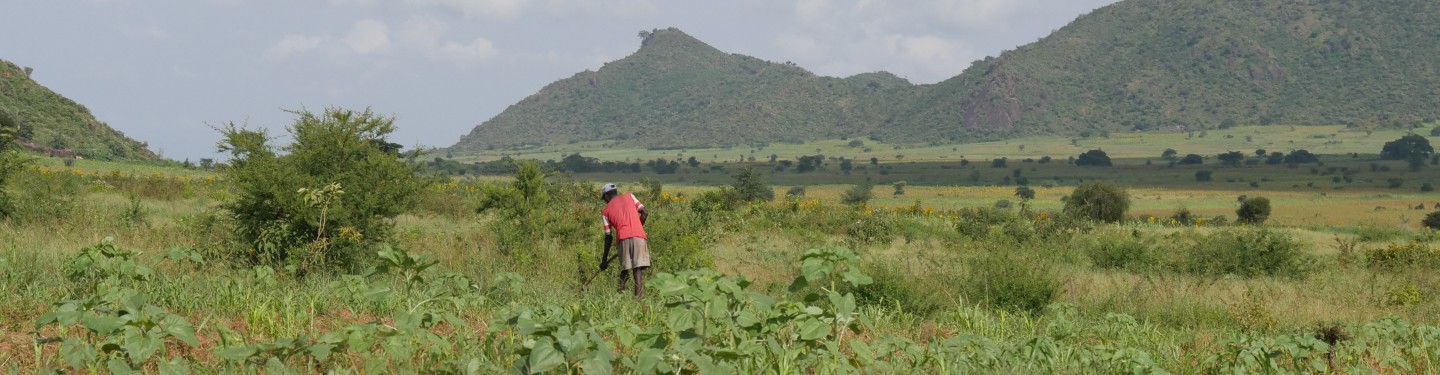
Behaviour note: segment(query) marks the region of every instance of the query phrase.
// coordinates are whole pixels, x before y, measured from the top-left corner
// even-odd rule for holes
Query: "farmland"
[[[784,373],[806,368],[818,372],[1207,372],[1244,371],[1435,372],[1439,281],[1428,269],[1437,261],[1433,234],[1417,224],[1427,211],[1408,209],[1428,195],[1362,183],[1305,188],[1309,167],[1262,166],[1248,169],[1246,182],[1193,186],[1193,171],[1123,160],[1115,169],[1131,168],[1130,210],[1124,223],[1104,224],[1066,218],[1061,197],[1071,195],[1083,172],[1036,190],[1033,201],[1016,198],[1016,187],[992,183],[909,185],[900,196],[882,179],[869,203],[855,208],[839,202],[852,185],[816,183],[814,176],[856,179],[831,169],[808,176],[786,172],[766,174],[778,196],[790,189],[786,179],[809,179],[804,196],[732,205],[719,198],[709,180],[728,184],[729,172],[696,173],[661,186],[621,183],[650,204],[657,272],[643,301],[616,292],[610,276],[581,291],[599,259],[594,180],[633,176],[551,174],[541,188],[550,199],[535,207],[487,207],[486,197],[517,184],[512,177],[431,180],[410,209],[396,217],[389,239],[361,269],[301,273],[280,264],[248,263],[228,254],[245,249],[221,204],[236,198],[222,173],[152,166],[128,171],[111,164],[80,161],[70,168],[44,158],[15,176],[16,215],[1,225],[0,293],[11,296],[0,310],[0,368],[21,371],[68,368],[113,371],[366,372],[707,372]],[[1236,195],[1268,196],[1276,209],[1266,225],[1235,224]],[[892,172],[869,177],[914,179],[949,163],[890,163]],[[1080,168],[1056,163],[1021,172],[1037,176]],[[981,165],[982,180],[994,180],[1013,171]],[[1327,165],[1369,164],[1333,155]],[[1194,216],[1173,221],[1180,207]],[[1269,175],[1259,189],[1247,185]]]

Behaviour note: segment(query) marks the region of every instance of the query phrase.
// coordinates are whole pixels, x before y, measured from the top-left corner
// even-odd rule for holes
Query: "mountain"
[[[888,131],[911,142],[934,137],[938,124],[962,123],[962,129],[939,127],[958,140],[973,132],[996,135],[1072,133],[1084,129],[1110,130],[1201,129],[1236,124],[1306,124],[1407,125],[1434,118],[1440,110],[1440,29],[1440,5],[1424,0],[1337,1],[1325,0],[1253,1],[1233,0],[1125,0],[1081,17],[1041,41],[977,62],[959,76],[925,88],[924,98],[897,115],[897,127]]]
[[[83,106],[31,80],[29,68],[22,68],[8,61],[0,60],[0,110],[9,114],[20,123],[19,143],[25,148],[54,155],[77,155],[95,159],[153,159],[157,156],[147,149],[147,145],[129,138],[99,121]]]
[[[612,140],[631,146],[674,147],[830,138],[873,131],[883,124],[886,105],[914,98],[913,84],[888,73],[871,73],[843,79],[818,76],[791,63],[777,63],[718,50],[674,28],[642,32],[642,48],[626,58],[606,64],[597,71],[585,71],[549,85],[475,128],[455,146],[462,150],[595,140]]]
[[[642,45],[634,55],[554,83],[476,127],[454,147],[463,150],[609,139],[626,146],[675,147],[818,139],[868,135],[890,142],[926,143],[975,141],[1036,134],[1075,134],[1091,130],[1112,131],[1197,130],[1241,124],[1349,124],[1361,126],[1405,125],[1434,118],[1440,110],[1440,23],[1440,6],[1429,0],[1340,1],[1336,0],[1125,0],[1087,14],[1037,42],[975,62],[958,76],[935,84],[915,85],[885,72],[838,78],[817,76],[797,66],[721,52],[673,28],[641,33]]]

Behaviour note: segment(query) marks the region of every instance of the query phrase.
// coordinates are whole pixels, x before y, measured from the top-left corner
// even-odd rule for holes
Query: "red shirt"
[[[619,233],[615,236],[617,241],[636,237],[648,239],[640,220],[638,210],[644,207],[633,194],[628,193],[613,198],[602,210],[602,222],[607,234],[611,234],[613,229]]]

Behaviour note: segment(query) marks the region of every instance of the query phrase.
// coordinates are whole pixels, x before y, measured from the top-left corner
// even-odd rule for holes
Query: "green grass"
[[[970,237],[956,228],[978,213],[956,209],[991,206],[996,199],[1013,199],[1013,187],[911,186],[898,198],[882,185],[867,211],[837,205],[843,185],[812,186],[798,205],[778,202],[743,206],[733,211],[697,212],[690,202],[712,187],[666,185],[666,192],[688,198],[647,201],[653,211],[649,226],[658,258],[682,238],[693,238],[719,271],[754,281],[747,290],[795,302],[803,299],[786,288],[799,275],[807,248],[849,248],[859,254],[858,265],[884,286],[859,292],[871,297],[857,308],[869,322],[851,339],[878,346],[899,339],[921,344],[905,351],[934,353],[959,369],[983,372],[1105,372],[1096,360],[1122,349],[1142,352],[1159,367],[1181,374],[1234,365],[1253,372],[1266,368],[1227,356],[1249,347],[1284,348],[1274,341],[1308,337],[1317,324],[1336,324],[1355,340],[1340,347],[1339,365],[1349,373],[1400,368],[1374,359],[1409,358],[1409,372],[1434,371],[1425,361],[1440,359],[1440,352],[1401,352],[1412,343],[1373,332],[1395,316],[1411,323],[1397,330],[1425,338],[1440,317],[1440,281],[1423,269],[1379,272],[1336,251],[1334,237],[1355,238],[1353,206],[1402,203],[1419,195],[1347,190],[1320,196],[1312,192],[1267,191],[1276,210],[1271,227],[1295,238],[1302,251],[1318,260],[1304,277],[1237,277],[1178,272],[1171,266],[1118,270],[1096,267],[1083,250],[1100,241],[1138,235],[1162,254],[1185,254],[1198,249],[1197,239],[1242,228],[1173,226],[1143,221],[1068,229],[1012,210]],[[463,308],[433,307],[458,319],[454,325],[411,331],[419,341],[431,333],[447,344],[410,344],[428,355],[480,363],[485,371],[508,371],[521,353],[521,341],[542,337],[506,322],[520,309],[532,309],[545,319],[558,319],[543,309],[550,305],[574,315],[573,320],[543,320],[570,329],[594,329],[617,344],[625,339],[604,326],[669,329],[676,296],[664,297],[657,277],[651,296],[639,302],[615,293],[612,277],[602,277],[587,291],[579,291],[579,279],[594,271],[597,199],[561,200],[535,218],[552,224],[518,236],[532,245],[523,254],[504,250],[516,227],[502,213],[475,214],[470,181],[427,188],[421,207],[397,218],[393,245],[438,261],[428,278],[454,273],[473,283],[453,290],[448,282],[429,283],[414,296],[368,300],[347,293],[341,275],[270,273],[225,260],[228,252],[241,251],[216,203],[223,201],[225,185],[183,184],[183,178],[165,178],[184,193],[140,199],[144,221],[126,220],[131,203],[126,183],[111,190],[78,189],[69,197],[70,207],[34,206],[22,219],[0,222],[1,293],[10,296],[0,313],[0,368],[25,372],[64,366],[59,343],[32,347],[34,322],[56,302],[85,296],[86,284],[65,278],[65,264],[82,248],[113,236],[118,247],[145,251],[135,261],[156,270],[152,281],[120,283],[149,295],[149,302],[194,324],[199,343],[190,349],[166,351],[166,358],[184,360],[199,372],[239,370],[239,365],[216,356],[222,350],[298,338],[304,343],[375,320],[390,326],[429,292],[455,293]],[[1061,282],[1053,297],[1036,312],[1018,312],[997,301],[1033,301],[1045,296],[1025,284],[1002,290],[1014,296],[986,300],[987,288],[964,288],[969,280],[1018,276],[1006,270],[986,271],[1007,253]],[[1153,187],[1132,189],[1132,216],[1184,206],[1198,213],[1233,211],[1235,191]],[[396,358],[394,348],[352,350],[327,361],[283,360],[291,369],[379,372],[450,368],[448,363]],[[36,197],[31,179],[100,179],[93,175],[25,173],[15,187],[23,197]],[[1036,210],[1056,209],[1068,187],[1037,187]],[[209,262],[202,266],[165,258],[171,248],[193,249]],[[923,347],[959,339],[984,341],[958,353]],[[393,275],[364,278],[367,285],[407,290],[404,281]],[[1060,351],[1041,364],[1021,355],[1031,344]],[[508,292],[494,277],[513,272],[525,280],[518,291]],[[1404,239],[1394,236],[1358,244],[1361,252]],[[37,335],[79,337],[75,327],[63,332],[48,324]],[[985,366],[952,353],[994,355],[997,361]],[[1382,225],[1414,238],[1417,231],[1390,221]],[[622,357],[635,358],[634,345],[614,344]],[[944,372],[938,363],[899,371]],[[365,369],[370,358],[386,359],[381,367]],[[917,199],[924,210],[904,213]],[[1397,299],[1413,289],[1419,299]],[[816,372],[832,372],[815,360]],[[1262,341],[1231,342],[1240,336]]]
[[[1277,126],[1243,126],[1221,130],[1208,130],[1203,138],[1200,132],[1178,132],[1112,133],[1109,138],[1096,136],[1071,143],[1072,137],[1058,136],[1031,136],[1002,141],[931,146],[921,145],[886,144],[862,138],[863,147],[849,147],[850,140],[825,140],[802,143],[771,143],[764,146],[662,150],[635,148],[607,147],[608,142],[585,142],[520,150],[477,151],[455,153],[454,159],[461,162],[490,161],[505,155],[521,159],[557,160],[576,152],[605,161],[645,161],[659,158],[684,160],[692,156],[704,163],[737,163],[741,157],[765,161],[773,154],[784,160],[793,160],[801,156],[821,154],[830,157],[841,157],[867,162],[873,157],[883,163],[928,162],[958,162],[961,158],[988,165],[991,159],[1005,157],[1015,161],[1046,156],[1062,160],[1093,149],[1105,150],[1112,158],[1161,161],[1160,154],[1171,144],[1182,155],[1193,153],[1208,157],[1230,151],[1240,151],[1250,155],[1257,149],[1285,152],[1303,148],[1313,153],[1338,155],[1356,153],[1364,155],[1378,154],[1384,144],[1408,133],[1403,129],[1385,129],[1370,131],[1350,129],[1340,125],[1312,126]],[[437,152],[426,158],[446,155]]]

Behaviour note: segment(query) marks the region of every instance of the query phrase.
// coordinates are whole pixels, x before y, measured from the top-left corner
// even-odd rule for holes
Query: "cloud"
[[[482,37],[476,37],[465,43],[444,40],[450,29],[448,24],[439,20],[418,16],[414,16],[404,26],[400,34],[401,39],[407,48],[418,50],[430,58],[452,60],[464,62],[477,62],[486,60],[497,55],[498,51],[490,40]]]
[[[273,45],[264,52],[264,58],[271,60],[278,60],[283,59],[295,53],[303,53],[314,49],[330,38],[323,36],[309,36],[292,34],[286,36],[282,39]]]
[[[932,7],[933,15],[943,21],[957,22],[961,26],[976,28],[983,28],[1005,26],[1023,3],[1019,1],[1005,0],[934,0]]]
[[[459,10],[467,17],[485,16],[490,17],[512,17],[518,15],[530,0],[404,0],[406,3],[431,6],[444,6]]]
[[[821,44],[814,37],[792,33],[782,33],[775,38],[775,43],[786,55],[793,56],[797,59],[818,59],[824,57],[825,51]]]
[[[391,43],[389,35],[389,28],[385,23],[377,20],[369,19],[365,19],[356,22],[345,40],[346,45],[355,53],[364,54],[370,54],[382,51],[390,47]]]
[[[659,9],[651,0],[548,0],[546,4],[546,10],[553,14],[562,15],[580,14],[586,16],[604,15],[613,17],[632,18],[659,14]]]
[[[468,44],[462,44],[454,42],[447,42],[431,52],[443,57],[464,62],[476,62],[486,60],[498,54],[498,50],[494,46],[492,42],[484,38],[476,38]]]

